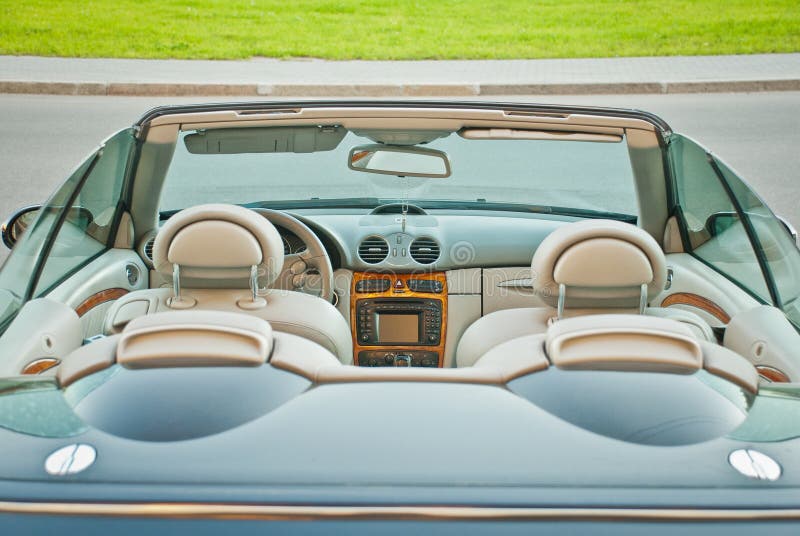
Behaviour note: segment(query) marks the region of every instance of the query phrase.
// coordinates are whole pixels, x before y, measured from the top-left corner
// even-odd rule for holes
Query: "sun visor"
[[[340,126],[327,126],[276,127],[262,128],[255,127],[202,130],[184,136],[184,143],[188,151],[193,154],[232,154],[255,153],[307,153],[332,150],[336,148],[347,133],[347,129]]]

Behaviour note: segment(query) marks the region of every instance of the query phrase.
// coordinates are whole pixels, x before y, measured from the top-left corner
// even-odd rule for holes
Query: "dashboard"
[[[563,223],[577,219],[563,216],[470,210],[437,211],[409,214],[405,218],[400,214],[305,210],[292,212],[320,237],[339,273],[351,278],[348,287],[349,298],[338,306],[350,325],[354,351],[353,364],[370,367],[404,366],[419,367],[452,367],[451,361],[461,332],[486,311],[481,281],[450,287],[448,278],[460,273],[483,279],[485,269],[496,267],[522,267],[526,278],[533,253],[544,238]],[[533,297],[509,292],[507,297],[493,296],[491,305],[516,306],[532,303]],[[517,275],[509,277],[501,272],[500,279],[517,279]]]
[[[395,366],[406,367],[443,367],[448,301],[446,275],[442,272],[406,274],[386,274],[370,272],[356,272],[353,276],[351,294],[350,313],[354,352],[354,365],[377,367]]]
[[[579,218],[565,216],[472,210],[445,210],[421,214],[409,214],[404,221],[400,214],[372,214],[361,211],[326,210],[306,209],[291,213],[305,223],[319,236],[329,253],[335,268],[342,268],[356,271],[409,273],[423,271],[440,271],[477,267],[528,265],[539,243],[556,228]]]

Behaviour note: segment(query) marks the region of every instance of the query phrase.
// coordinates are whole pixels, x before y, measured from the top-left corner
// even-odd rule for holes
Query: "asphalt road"
[[[693,137],[711,149],[741,174],[759,193],[776,213],[783,215],[800,230],[800,92],[725,94],[619,95],[564,96],[503,99],[521,101],[567,103],[641,108],[660,115],[677,131]],[[106,136],[130,124],[146,110],[159,104],[219,100],[190,98],[96,97],[0,95],[0,212],[0,218],[5,218],[18,207],[43,201],[83,158]],[[0,251],[0,261],[5,260],[5,251]]]

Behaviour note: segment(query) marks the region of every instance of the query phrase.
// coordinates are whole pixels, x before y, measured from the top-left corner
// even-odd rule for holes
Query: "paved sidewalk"
[[[330,97],[455,96],[567,94],[734,92],[800,90],[800,53],[754,55],[632,58],[517,60],[410,61],[369,61],[279,60],[260,58],[242,61],[94,59],[0,56],[0,93],[154,96],[265,96]]]

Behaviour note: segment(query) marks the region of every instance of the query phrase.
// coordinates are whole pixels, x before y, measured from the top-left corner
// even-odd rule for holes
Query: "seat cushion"
[[[538,308],[519,308],[496,311],[479,319],[469,326],[460,339],[456,352],[456,363],[458,367],[471,366],[491,349],[505,342],[519,337],[545,333],[557,315],[555,308],[542,307]],[[715,338],[711,329],[705,321],[693,313],[675,309],[649,308],[644,311],[647,316],[672,319],[682,323],[698,340],[714,342]],[[585,315],[612,314],[629,314],[635,312],[628,309],[566,309],[564,318],[571,318]]]
[[[330,351],[346,364],[352,363],[353,354],[351,333],[346,321],[334,306],[316,297],[298,292],[271,289],[262,295],[267,302],[265,307],[254,309],[242,309],[237,304],[240,299],[248,297],[249,290],[239,289],[184,289],[183,295],[196,301],[195,305],[187,311],[211,310],[244,313],[268,321],[275,331],[293,334],[313,341]],[[121,332],[130,321],[139,316],[172,310],[167,303],[173,294],[171,289],[151,289],[131,293],[117,300],[107,313],[104,331],[107,335]]]

